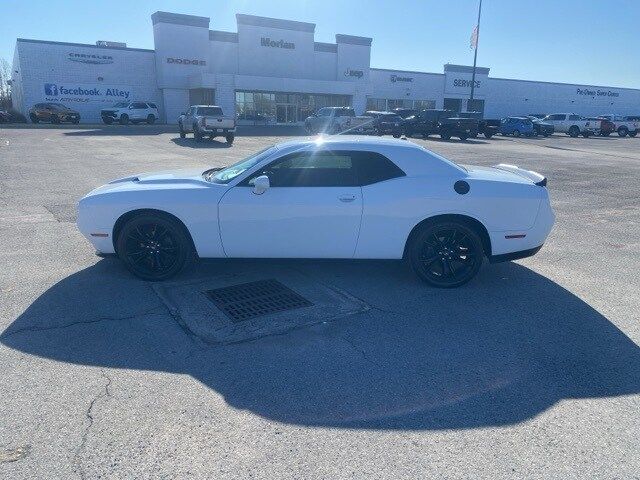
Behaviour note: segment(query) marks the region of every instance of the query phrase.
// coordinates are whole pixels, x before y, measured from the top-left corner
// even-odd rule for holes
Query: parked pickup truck
[[[546,116],[543,120],[543,122],[551,124],[554,126],[554,131],[560,133],[565,133],[574,138],[581,135],[586,138],[592,135],[599,135],[600,131],[600,122],[586,119],[577,114],[567,113],[563,113],[559,114],[551,114]]]
[[[356,116],[354,109],[350,107],[325,107],[319,109],[316,113],[306,118],[305,123],[305,129],[311,134],[325,133],[330,134],[338,134],[345,133],[349,134],[368,133],[374,133],[375,131],[372,118],[367,116]]]
[[[614,129],[620,137],[624,137],[628,135],[632,137],[636,136],[640,127],[640,122],[635,121],[627,117],[610,114],[607,115],[601,115],[597,118],[608,120],[614,124]]]
[[[464,118],[473,118],[478,120],[478,134],[484,135],[488,139],[500,132],[499,131],[501,124],[501,119],[484,119],[482,112],[461,112],[457,115]]]
[[[422,135],[425,138],[432,134],[438,134],[443,139],[448,140],[452,137],[457,137],[464,141],[470,137],[477,137],[479,121],[473,118],[464,118],[459,116],[456,112],[449,110],[426,109],[413,116],[409,117],[405,120],[405,133],[408,138],[416,134]]]
[[[185,138],[187,133],[192,132],[196,141],[199,142],[207,135],[211,140],[218,136],[224,136],[228,144],[232,144],[235,138],[236,126],[235,119],[224,115],[221,107],[210,105],[196,105],[190,107],[186,113],[182,113],[178,119],[180,137]]]

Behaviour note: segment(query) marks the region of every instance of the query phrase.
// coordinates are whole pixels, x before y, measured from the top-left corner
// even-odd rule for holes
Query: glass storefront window
[[[351,106],[351,96],[343,95],[267,92],[243,91],[235,91],[237,121],[239,125],[295,124],[300,124],[309,116],[320,108],[327,106]]]
[[[436,100],[421,100],[399,99],[391,99],[369,98],[367,100],[367,110],[384,111],[390,111],[396,108],[425,109],[431,109],[435,108]]]

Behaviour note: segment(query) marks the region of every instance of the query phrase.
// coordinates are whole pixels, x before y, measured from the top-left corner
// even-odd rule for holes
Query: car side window
[[[569,120],[575,121],[576,120],[580,120],[580,116],[578,115],[570,115],[569,118]]]
[[[156,104],[152,103],[148,103],[148,105],[150,108],[157,109],[157,108]]]
[[[356,171],[350,155],[346,152],[339,152],[324,150],[313,152],[292,153],[276,160],[246,181],[241,185],[250,185],[252,180],[258,176],[266,174],[269,178],[271,187],[336,187],[357,186],[357,180]]]
[[[146,109],[147,107],[148,106],[144,103],[140,102],[135,102],[132,104],[132,108],[135,109]]]
[[[364,186],[373,184],[395,178],[406,176],[405,172],[389,159],[380,153],[364,151],[354,151],[349,154],[356,168],[359,185]]]

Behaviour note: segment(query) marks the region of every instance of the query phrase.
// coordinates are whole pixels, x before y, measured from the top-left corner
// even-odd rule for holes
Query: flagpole
[[[474,51],[474,59],[473,66],[471,87],[470,98],[470,103],[473,103],[474,97],[476,70],[477,55],[479,39],[480,29],[480,20],[481,16],[482,0],[479,0],[478,18],[477,22],[476,31],[476,39]]]

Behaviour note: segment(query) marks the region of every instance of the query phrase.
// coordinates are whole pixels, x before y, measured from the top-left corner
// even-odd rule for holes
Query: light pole
[[[480,22],[481,16],[482,0],[479,0],[479,4],[477,24],[475,28],[475,39],[472,35],[472,43],[474,50],[474,57],[472,75],[471,87],[469,103],[473,104],[474,97],[475,83],[476,70],[477,54],[479,38],[480,30]],[[469,108],[466,109],[469,110]]]

